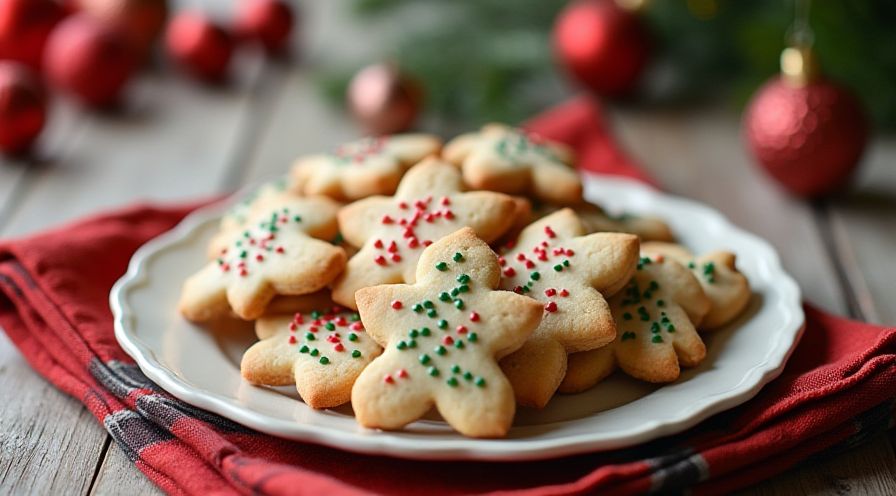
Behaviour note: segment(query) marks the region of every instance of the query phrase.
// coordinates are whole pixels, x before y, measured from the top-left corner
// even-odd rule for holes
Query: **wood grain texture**
[[[160,495],[164,493],[139,471],[118,446],[112,443],[109,447],[90,491],[90,495],[95,496],[135,495],[152,496]]]

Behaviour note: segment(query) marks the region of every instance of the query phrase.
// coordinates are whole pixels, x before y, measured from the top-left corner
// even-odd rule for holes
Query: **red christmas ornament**
[[[744,132],[750,150],[766,171],[792,193],[805,197],[813,197],[834,191],[844,185],[858,165],[868,138],[868,124],[860,104],[849,91],[817,75],[808,49],[788,48],[782,55],[782,76],[767,82],[754,96],[747,109],[744,121]]]
[[[168,0],[76,0],[80,10],[108,24],[115,25],[131,39],[140,54],[148,53],[152,45],[161,33],[168,15]]]
[[[294,22],[294,14],[289,4],[280,0],[241,0],[238,5],[235,22],[235,30],[243,39],[259,41],[270,55],[282,52],[287,46]]]
[[[65,20],[53,31],[47,45],[45,57],[45,69],[48,77],[53,84],[75,95],[83,102],[92,106],[106,106],[116,102],[137,65],[138,58],[128,40],[117,30],[87,15],[77,14]]]
[[[201,13],[197,12],[184,12],[179,14],[170,22],[166,35],[166,44],[169,54],[182,67],[197,77],[209,81],[219,81],[226,78],[234,46],[233,40],[225,30],[214,23]]]
[[[641,20],[632,9],[622,7],[615,0],[579,0],[570,4],[559,14],[553,31],[554,49],[557,56],[576,80],[601,96],[620,97],[633,91],[650,56],[651,49],[649,35]],[[629,4],[638,2],[625,2]]]
[[[350,110],[364,129],[369,133],[374,135],[389,134],[405,131],[412,127],[419,114],[423,97],[422,90],[417,83],[401,73],[391,64],[375,64],[361,70],[352,78],[347,91],[347,99]]]
[[[11,154],[21,153],[28,149],[40,134],[44,126],[46,118],[46,93],[42,84],[29,68],[19,63],[0,61],[0,151]]]
[[[61,7],[51,0],[0,0],[0,58],[22,62],[35,69],[40,69],[45,44],[48,37],[53,28],[63,18],[63,11]]]

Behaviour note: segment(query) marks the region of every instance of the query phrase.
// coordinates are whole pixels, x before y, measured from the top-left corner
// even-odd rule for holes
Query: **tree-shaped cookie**
[[[700,330],[712,330],[724,326],[736,318],[747,306],[752,295],[748,280],[736,267],[736,254],[726,251],[713,251],[697,257],[686,248],[678,244],[657,242],[649,242],[642,246],[642,252],[656,258],[665,256],[688,267],[697,278],[712,303],[711,308],[701,323]]]
[[[364,370],[352,389],[352,404],[359,423],[370,428],[398,429],[421,417],[434,405],[449,424],[464,435],[478,437],[498,437],[507,434],[515,412],[513,390],[495,361],[519,348],[537,326],[542,316],[542,305],[533,299],[505,291],[497,291],[501,273],[495,253],[469,228],[464,228],[437,241],[424,251],[417,266],[416,283],[374,286],[359,290],[357,294],[360,314],[370,336],[386,350]]]
[[[334,407],[348,402],[351,397],[351,388],[360,373],[381,352],[381,348],[367,335],[357,313],[336,307],[331,307],[323,310],[287,315],[264,317],[256,321],[256,333],[260,341],[248,349],[244,355],[241,364],[241,375],[252,384],[278,386],[295,384],[302,399],[312,408],[323,408]]]
[[[498,124],[491,124],[482,128],[481,132],[462,135],[448,143],[443,152],[445,159],[462,167],[464,180],[470,187],[514,194],[528,193],[543,201],[561,204],[574,204],[581,201],[582,185],[579,175],[571,165],[573,161],[572,152],[563,145],[547,141],[521,130]]]
[[[274,295],[300,295],[314,292],[329,284],[345,266],[346,255],[342,249],[309,236],[308,232],[335,223],[335,208],[331,200],[321,197],[291,200],[285,204],[272,204],[269,209],[252,218],[244,230],[233,234],[227,247],[223,248],[218,257],[184,282],[179,307],[182,314],[188,319],[199,322],[208,321],[227,314],[231,309],[239,317],[248,320],[261,316]]]
[[[565,375],[567,354],[590,350],[606,345],[616,337],[616,329],[605,297],[614,294],[631,278],[638,261],[638,238],[632,234],[604,233],[586,235],[581,222],[571,209],[563,209],[533,223],[523,230],[513,248],[503,253],[500,259],[504,277],[500,287],[530,296],[543,303],[545,314],[537,330],[522,348],[501,360],[501,366],[513,386],[518,403],[528,406],[544,407],[553,395]]]
[[[696,278],[682,265],[667,259],[656,260],[642,256],[634,276],[627,286],[610,300],[610,305],[617,328],[617,338],[608,347],[570,355],[566,377],[560,387],[560,392],[577,392],[591,387],[612,371],[617,364],[628,375],[645,381],[657,383],[672,382],[679,377],[681,366],[690,367],[698,365],[706,355],[705,346],[695,328],[709,311],[710,303]]]
[[[345,239],[351,244],[363,247],[350,259],[345,271],[333,287],[333,297],[336,302],[355,309],[355,291],[363,287],[386,283],[413,282],[418,259],[424,248],[442,237],[466,226],[473,228],[477,235],[488,242],[496,239],[513,224],[514,200],[505,195],[483,191],[463,193],[460,172],[453,165],[434,159],[428,159],[413,167],[403,179],[394,197],[371,197],[348,205],[339,212],[339,223]]]
[[[338,200],[354,200],[377,194],[393,194],[402,176],[410,166],[428,156],[436,154],[441,147],[441,140],[435,136],[426,134],[400,134],[389,136],[366,138],[345,144],[337,148],[333,153],[314,155],[298,159],[293,165],[291,173],[294,191],[304,195],[325,195]]]

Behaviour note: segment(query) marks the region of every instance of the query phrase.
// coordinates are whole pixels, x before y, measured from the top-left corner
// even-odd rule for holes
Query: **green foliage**
[[[394,58],[402,68],[422,82],[427,94],[427,111],[443,120],[463,122],[468,125],[488,120],[518,121],[560,98],[562,73],[553,57],[550,33],[556,16],[566,3],[558,0],[455,0],[451,2],[431,0],[354,0],[353,13],[363,19],[393,16],[409,9],[423,9],[432,14],[421,29],[403,25],[395,46],[383,47],[383,58]],[[642,95],[653,101],[680,102],[722,94],[743,103],[762,81],[778,72],[778,56],[785,45],[787,29],[793,20],[793,2],[777,0],[652,0],[642,12],[655,42],[655,57]],[[826,74],[852,88],[866,104],[866,108],[879,124],[896,126],[896,7],[896,3],[883,0],[816,0],[811,7],[810,20],[815,36],[815,50]],[[348,75],[367,63],[356,61],[340,61],[321,78],[331,97],[341,101]]]

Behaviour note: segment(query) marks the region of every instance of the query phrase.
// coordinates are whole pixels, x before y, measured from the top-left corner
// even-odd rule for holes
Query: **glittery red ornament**
[[[209,81],[218,81],[224,79],[227,75],[234,46],[231,36],[222,28],[214,23],[203,14],[198,12],[184,12],[179,14],[170,22],[166,35],[166,44],[169,55],[183,68],[201,79]]]
[[[117,30],[87,15],[78,14],[64,20],[53,32],[48,40],[45,57],[45,69],[48,77],[53,84],[71,93],[87,104],[93,106],[106,106],[116,102],[137,65],[138,57],[127,39]]]
[[[53,27],[63,18],[63,11],[60,6],[51,0],[0,0],[0,58],[22,62],[36,69],[40,69],[45,43]]]
[[[361,126],[369,133],[374,135],[389,134],[405,131],[412,127],[420,112],[423,94],[419,85],[389,64],[377,64],[368,66],[357,73],[351,81],[347,91],[347,99],[349,107]]]
[[[130,38],[141,55],[146,54],[150,49],[164,27],[169,12],[167,0],[76,0],[79,9],[105,23],[117,26],[124,34]]]
[[[294,23],[294,16],[291,6],[286,2],[279,0],[239,0],[235,21],[235,30],[242,39],[259,41],[270,54],[277,54],[286,49]]]
[[[46,119],[46,93],[43,86],[37,77],[27,66],[14,62],[0,61],[0,151],[11,154],[16,154],[26,151],[41,133]]]
[[[819,76],[790,73],[784,68],[785,74],[766,83],[754,96],[747,109],[744,120],[744,132],[751,152],[768,173],[795,195],[807,197],[819,196],[842,187],[856,168],[867,142],[868,124],[860,103],[849,91]],[[797,70],[803,71],[801,64]]]
[[[651,50],[649,35],[641,20],[633,10],[622,8],[615,0],[579,0],[568,5],[557,18],[553,32],[554,48],[556,55],[575,79],[591,90],[603,96],[614,97],[622,96],[633,91],[650,56]]]

